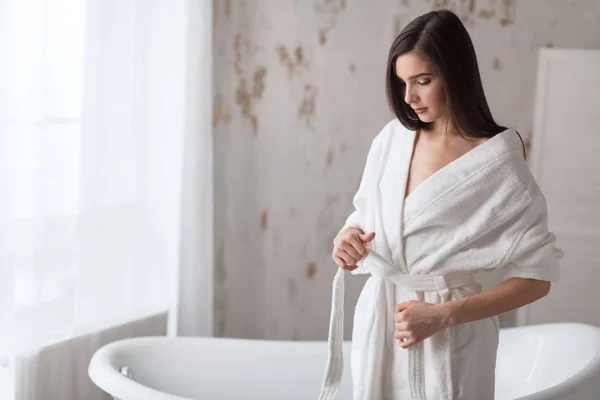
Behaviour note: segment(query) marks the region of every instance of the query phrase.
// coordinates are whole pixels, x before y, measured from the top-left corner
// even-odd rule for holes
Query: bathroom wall
[[[598,257],[600,250],[600,139],[599,131],[600,121],[600,50],[579,50],[554,48],[541,50],[540,57],[534,116],[534,138],[530,162],[530,167],[545,195],[548,206],[552,211],[550,223],[557,237],[557,245],[564,253],[560,284],[554,286],[544,302],[536,302],[520,311],[520,320],[532,324],[555,322],[580,322],[600,326],[600,313],[596,299],[600,280]]]
[[[515,127],[529,141],[531,135],[538,48],[545,47],[600,48],[600,2],[593,0],[566,1],[562,0],[449,1],[381,0],[376,1],[344,0],[214,0],[214,95],[215,219],[216,335],[223,336],[280,339],[326,339],[331,301],[331,281],[336,268],[331,258],[332,240],[351,209],[351,199],[357,187],[370,141],[392,117],[385,100],[384,75],[387,52],[393,39],[412,18],[434,9],[449,8],[459,15],[472,35],[489,104],[498,123]],[[350,336],[353,306],[365,279],[353,276],[346,280],[346,337]],[[499,282],[499,273],[480,276],[487,288]]]

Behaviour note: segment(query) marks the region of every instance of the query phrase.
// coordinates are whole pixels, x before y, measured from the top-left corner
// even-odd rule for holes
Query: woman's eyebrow
[[[408,80],[412,80],[423,76],[429,76],[434,75],[431,73],[420,73],[409,77]],[[396,75],[398,79],[400,79],[402,81],[404,80],[397,75]]]
[[[430,73],[420,73],[409,77],[409,81],[410,80],[418,78],[422,76],[428,76],[432,74]]]

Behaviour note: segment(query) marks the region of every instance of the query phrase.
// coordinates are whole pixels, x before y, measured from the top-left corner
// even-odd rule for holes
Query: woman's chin
[[[418,115],[420,114],[417,115],[420,120],[425,123],[429,123],[433,122],[433,119],[432,119],[428,116],[425,114]]]

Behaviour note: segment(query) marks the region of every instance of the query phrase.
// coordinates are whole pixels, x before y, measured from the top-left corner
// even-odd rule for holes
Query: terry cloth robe
[[[438,304],[481,292],[481,286],[473,278],[474,273],[503,267],[503,280],[518,277],[556,282],[559,278],[559,261],[563,252],[555,247],[555,235],[548,231],[546,202],[523,157],[521,141],[514,129],[508,129],[487,140],[430,176],[404,199],[406,185],[416,134],[394,120],[387,124],[372,142],[359,188],[353,200],[355,211],[348,217],[342,230],[352,226],[377,235],[367,246],[368,252],[351,274],[370,274],[356,305],[353,326],[351,361],[354,400],[447,400],[493,400],[496,356],[499,334],[499,322],[496,316],[444,329],[416,345],[403,350],[394,336],[395,327],[394,316],[396,304],[411,300]],[[329,355],[320,400],[335,400],[343,372],[342,348],[343,330],[344,270],[339,268],[334,278],[329,338]]]

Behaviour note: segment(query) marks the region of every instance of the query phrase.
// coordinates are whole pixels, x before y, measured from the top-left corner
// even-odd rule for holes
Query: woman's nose
[[[408,104],[412,104],[410,103],[415,102],[415,94],[412,86],[406,85],[405,88],[405,102]]]

